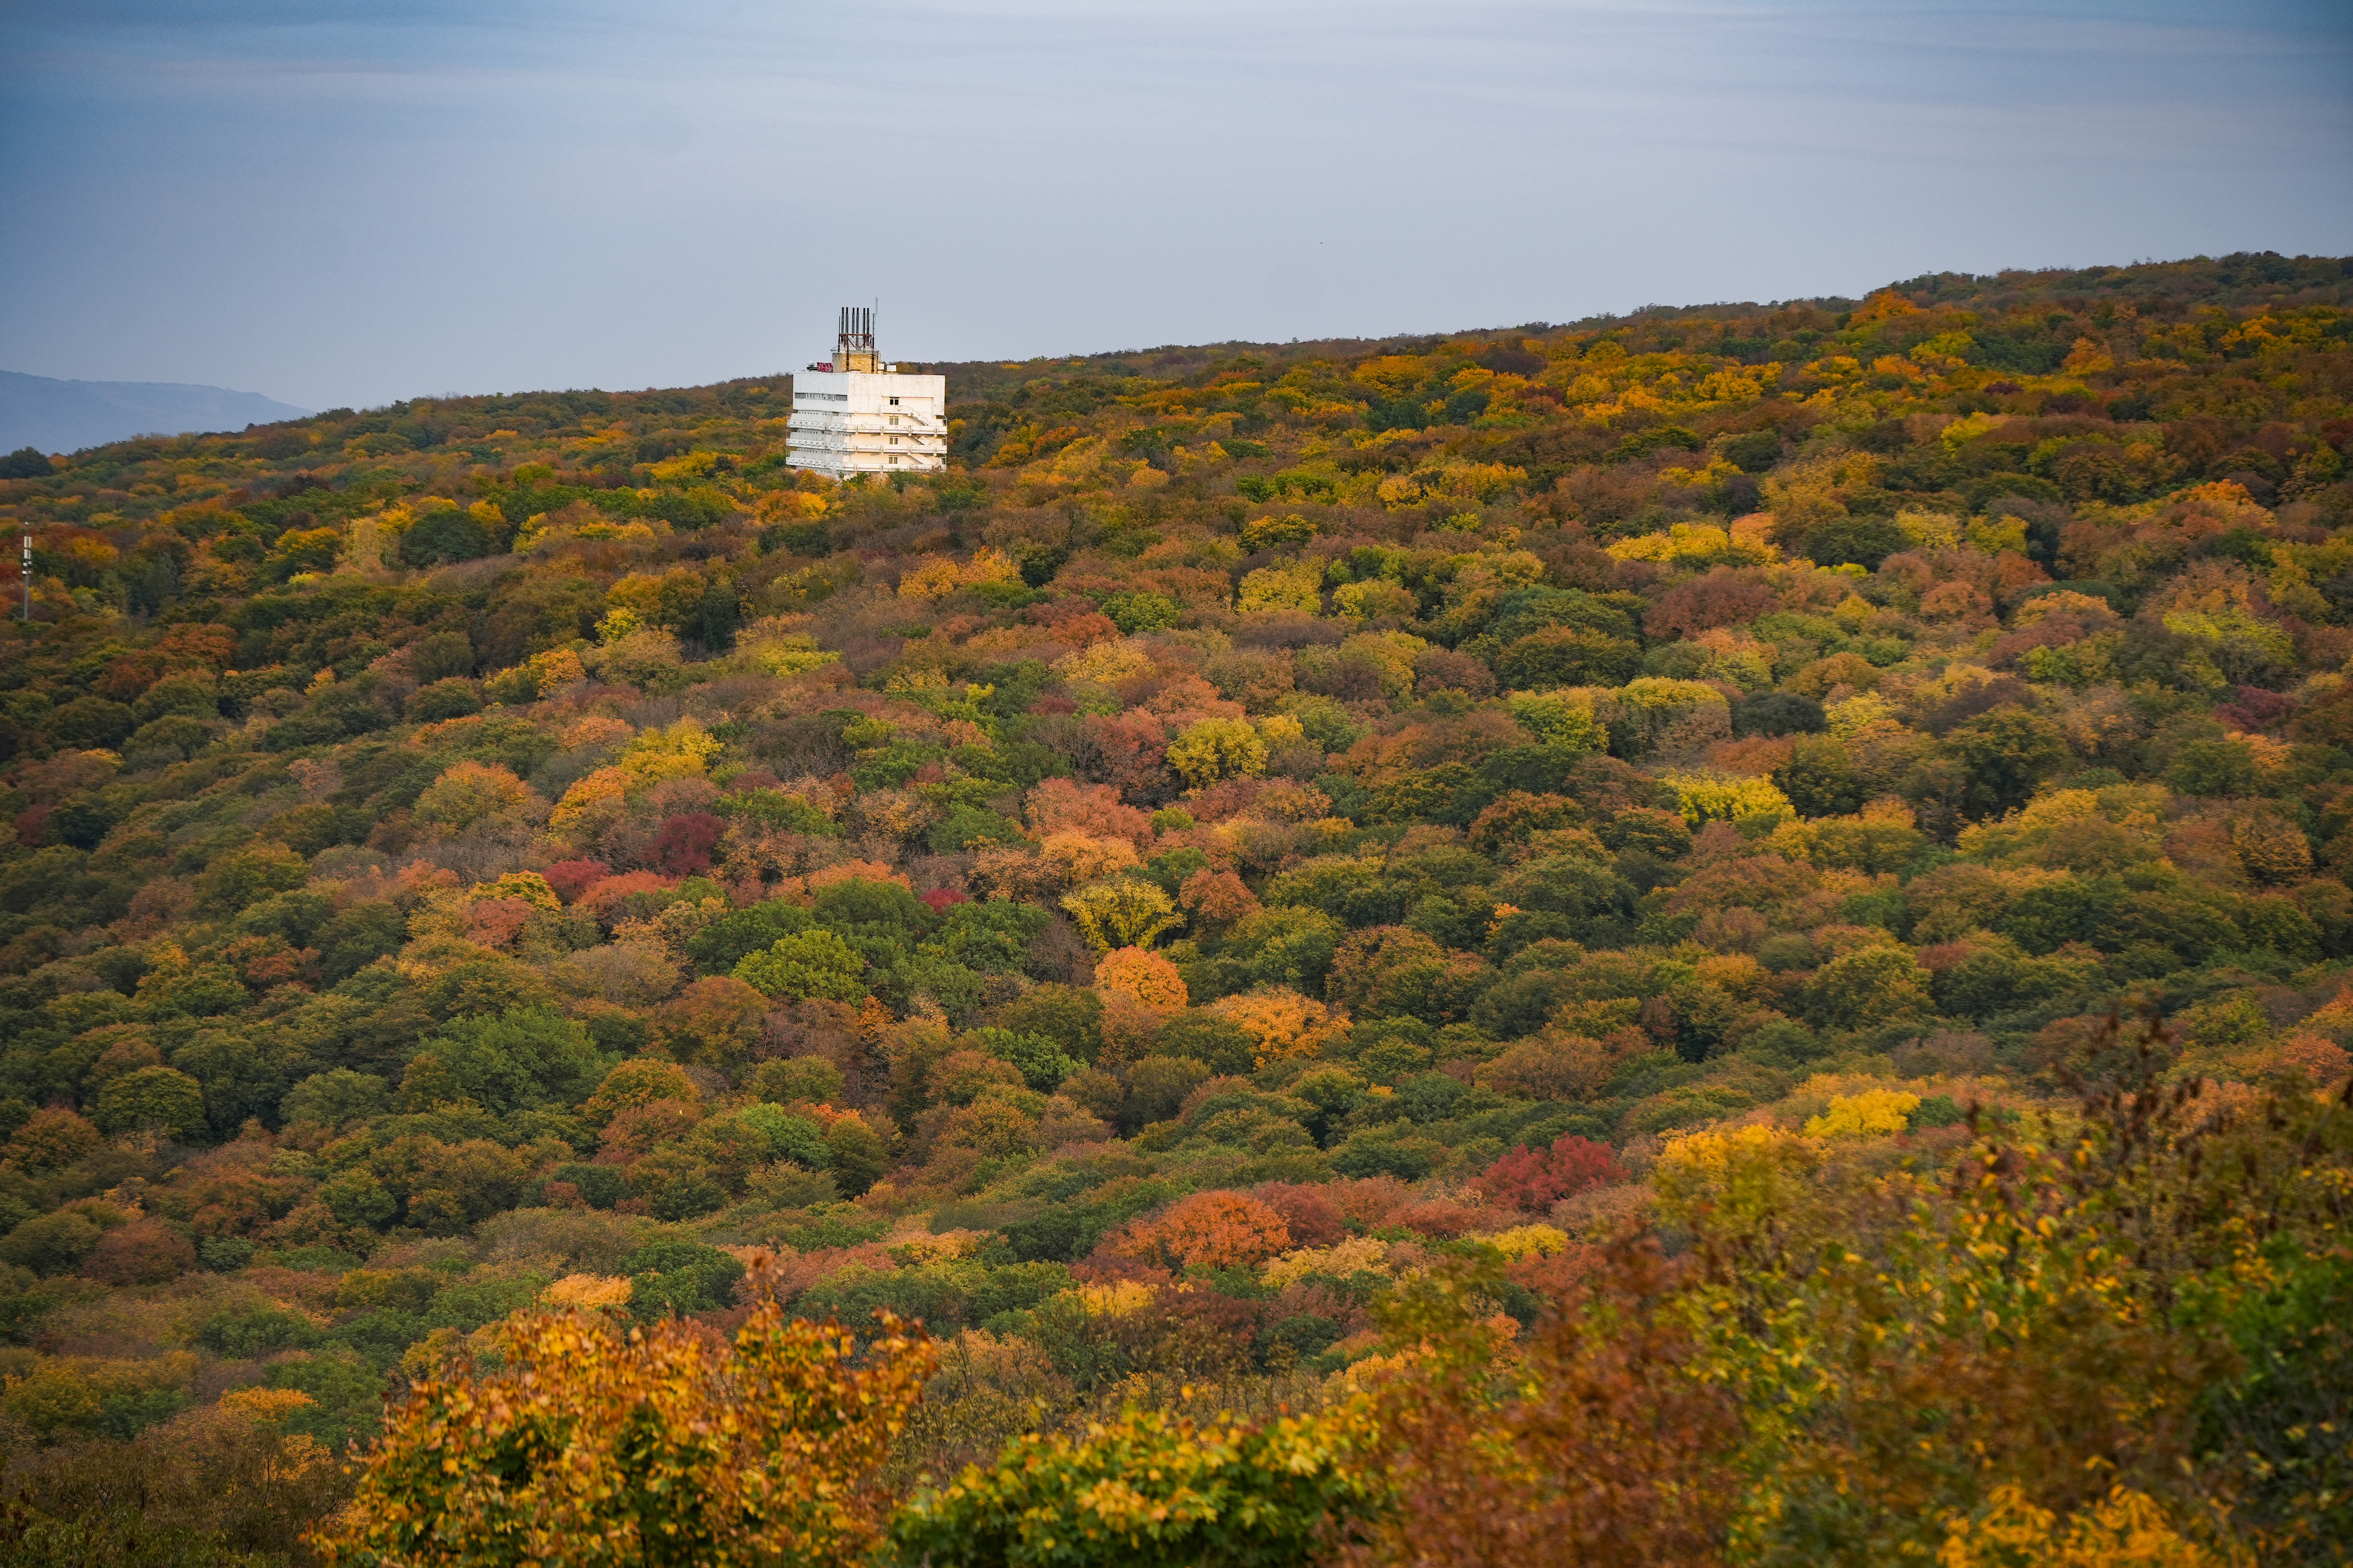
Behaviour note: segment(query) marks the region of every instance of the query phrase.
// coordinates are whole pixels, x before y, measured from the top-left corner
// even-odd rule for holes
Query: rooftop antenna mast
[[[875,368],[874,310],[868,308],[844,306],[839,310],[836,361],[838,369],[870,370]]]

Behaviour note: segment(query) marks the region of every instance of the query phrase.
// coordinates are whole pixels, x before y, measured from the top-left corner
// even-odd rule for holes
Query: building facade
[[[862,308],[844,308],[836,350],[828,362],[814,364],[794,377],[794,402],[788,427],[789,466],[822,472],[839,480],[862,474],[942,472],[946,465],[945,378],[941,375],[902,373],[896,365],[881,362],[874,345],[872,310]]]

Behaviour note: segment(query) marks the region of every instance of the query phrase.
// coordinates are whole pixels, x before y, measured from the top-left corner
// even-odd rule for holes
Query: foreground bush
[[[312,1542],[328,1564],[477,1564],[541,1563],[638,1564],[839,1563],[879,1537],[883,1503],[873,1475],[916,1400],[934,1358],[929,1342],[888,1317],[864,1354],[838,1325],[786,1321],[773,1305],[757,1310],[723,1351],[707,1331],[673,1320],[624,1332],[596,1316],[533,1311],[515,1315],[496,1332],[499,1369],[464,1369],[418,1384],[369,1454],[354,1503]]]
[[[1171,1568],[1198,1564],[1302,1565],[1378,1500],[1383,1483],[1366,1461],[1370,1433],[1361,1404],[1315,1417],[1284,1417],[1262,1426],[1233,1421],[1199,1426],[1183,1418],[1128,1408],[1113,1423],[1089,1426],[1079,1437],[1027,1436],[1008,1444],[993,1468],[968,1468],[956,1483],[912,1500],[892,1523],[892,1539],[904,1561],[990,1568]]]

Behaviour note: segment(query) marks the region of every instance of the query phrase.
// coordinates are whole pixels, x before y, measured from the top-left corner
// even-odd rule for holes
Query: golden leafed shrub
[[[756,1309],[728,1347],[674,1318],[627,1334],[596,1316],[523,1310],[493,1333],[503,1367],[419,1380],[368,1457],[354,1501],[311,1539],[325,1564],[478,1563],[496,1542],[498,1561],[678,1564],[830,1563],[856,1559],[880,1537],[886,1499],[877,1473],[917,1403],[936,1355],[885,1314],[881,1335],[863,1353],[838,1325],[786,1320],[772,1301]]]
[[[1274,988],[1225,997],[1211,1005],[1208,1010],[1238,1026],[1250,1038],[1258,1065],[1283,1058],[1314,1057],[1346,1032],[1346,1016],[1334,1016],[1324,1003],[1286,989]]]
[[[2181,1533],[2155,1499],[2119,1485],[2093,1506],[2062,1521],[2053,1511],[2038,1507],[2017,1487],[1996,1488],[1989,1506],[1976,1518],[1956,1518],[1949,1522],[1947,1538],[1936,1559],[1940,1568],[2008,1568],[2014,1563],[2032,1563],[2041,1568],[2236,1568],[2253,1560],[2241,1550],[2209,1550]]]

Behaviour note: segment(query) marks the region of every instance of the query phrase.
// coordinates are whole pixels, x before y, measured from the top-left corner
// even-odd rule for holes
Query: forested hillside
[[[0,458],[0,510],[33,540],[32,618],[0,631],[0,1533],[26,1562],[522,1562],[610,1528],[612,1561],[1641,1563],[2344,1562],[2353,1535],[2346,1224],[2353,1195],[2353,261],[2262,256],[2074,272],[1923,277],[1856,300],[1657,310],[1569,326],[949,366],[950,472],[843,487],[786,468],[789,377],[682,390],[431,399],[212,436]],[[551,1445],[591,1449],[650,1409],[757,1412],[790,1386],[800,1424],[682,1426],[556,1504]],[[702,1486],[726,1499],[660,1552],[656,1521]]]

